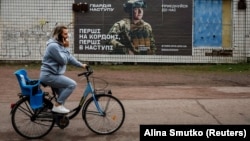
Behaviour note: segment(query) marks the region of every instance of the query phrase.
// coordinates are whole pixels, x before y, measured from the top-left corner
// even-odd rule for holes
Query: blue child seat
[[[42,107],[43,103],[43,93],[41,89],[40,88],[40,81],[38,80],[33,80],[28,77],[27,72],[25,69],[19,69],[14,73],[16,76],[18,80],[20,88],[21,88],[21,94],[24,96],[29,96],[30,100],[30,105],[32,109],[37,109]]]

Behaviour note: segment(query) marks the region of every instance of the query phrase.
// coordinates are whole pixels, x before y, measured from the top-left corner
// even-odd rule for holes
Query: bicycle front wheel
[[[96,101],[95,103],[95,100],[92,98],[87,101],[85,107],[83,108],[82,115],[86,125],[89,129],[95,133],[104,135],[113,133],[119,129],[122,125],[124,121],[125,117],[125,111],[122,103],[115,97],[111,95],[102,94],[100,95],[96,95]],[[99,104],[100,110],[101,110],[103,114],[102,115],[96,106],[96,102],[98,106]]]
[[[24,97],[18,102],[16,104],[12,111],[11,119],[12,125],[15,131],[20,135],[26,138],[31,139],[35,139],[40,138],[46,135],[50,132],[53,127],[55,122],[52,115],[51,111],[52,105],[51,101],[44,99],[44,105],[41,109],[35,110],[33,110],[30,106],[29,101],[29,97]]]

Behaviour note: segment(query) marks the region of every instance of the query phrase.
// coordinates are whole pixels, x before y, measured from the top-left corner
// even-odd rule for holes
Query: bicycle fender
[[[11,114],[12,114],[14,109],[15,109],[18,104],[25,99],[28,99],[28,97],[21,97],[16,103],[15,102],[13,107],[11,107],[10,115]]]

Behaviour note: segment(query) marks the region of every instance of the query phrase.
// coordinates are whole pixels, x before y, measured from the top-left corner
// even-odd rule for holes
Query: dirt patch
[[[108,89],[112,89],[114,95],[115,95],[121,99],[160,99],[183,98],[226,98],[239,97],[241,98],[250,97],[248,92],[240,92],[221,91],[215,88],[219,87],[223,87],[224,89],[238,87],[250,87],[250,74],[246,73],[237,72],[233,73],[219,73],[185,72],[171,71],[167,70],[163,72],[161,71],[142,71],[138,72],[130,71],[107,70],[103,70],[99,70],[94,72],[94,76],[108,81],[109,85]],[[20,90],[17,80],[13,73],[20,68],[11,66],[1,67],[1,77],[0,81],[1,85],[0,89],[1,91],[1,97],[0,102],[10,102],[18,98],[16,95]],[[66,75],[72,78],[77,81],[78,85],[76,89],[69,99],[72,100],[78,100],[82,95],[83,89],[85,85],[85,79],[80,79],[77,75],[80,71],[75,70],[73,71],[67,71]],[[32,69],[26,68],[28,72],[29,77],[35,79],[39,78],[39,69]],[[102,82],[96,80],[96,85],[101,85]],[[47,88],[43,90],[49,91],[49,89]]]

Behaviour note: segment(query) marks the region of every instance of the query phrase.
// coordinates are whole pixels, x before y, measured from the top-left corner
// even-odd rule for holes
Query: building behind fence
[[[250,57],[250,0],[154,0],[144,0],[148,5],[145,11],[145,19],[152,24],[152,28],[156,38],[157,54],[149,55],[112,54],[105,52],[97,51],[89,52],[81,49],[88,44],[79,45],[81,35],[77,32],[89,29],[98,29],[102,31],[100,35],[104,35],[112,25],[113,22],[121,18],[125,14],[120,7],[126,0],[67,0],[0,0],[0,60],[41,60],[46,46],[46,41],[51,37],[51,33],[54,27],[59,24],[63,24],[68,26],[70,35],[71,51],[76,58],[83,61],[96,62],[133,62],[156,63],[237,63],[248,62]],[[100,48],[105,46],[101,40],[94,38]],[[183,12],[188,14],[183,16]],[[176,24],[179,20],[182,22]]]

